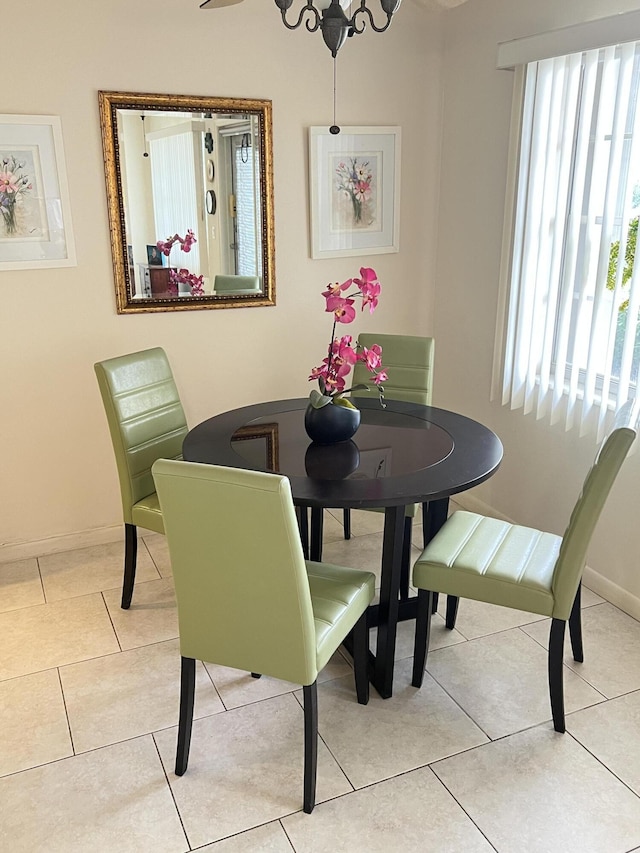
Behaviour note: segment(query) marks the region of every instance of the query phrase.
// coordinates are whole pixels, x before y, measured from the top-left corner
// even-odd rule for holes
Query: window
[[[197,242],[192,246],[188,260],[190,272],[197,274],[201,272],[200,246],[206,244],[201,232],[202,216],[200,212],[202,205],[198,188],[200,181],[196,181],[197,170],[202,168],[201,161],[202,131],[200,126],[193,128],[190,123],[171,126],[162,131],[148,134],[150,151],[155,231],[159,239],[168,239],[176,233],[183,237],[189,229],[194,230]],[[168,259],[174,265],[185,266],[184,254],[176,259],[177,252]]]
[[[509,251],[503,261],[509,292],[504,341],[499,342],[503,402],[554,422],[564,420],[567,429],[579,424],[582,430],[602,433],[607,412],[636,394],[640,362],[640,261],[635,263],[640,204],[640,42],[631,42],[528,63],[524,68],[515,198],[508,238]]]

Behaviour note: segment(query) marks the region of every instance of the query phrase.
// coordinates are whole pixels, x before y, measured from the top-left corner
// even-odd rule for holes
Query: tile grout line
[[[285,836],[292,849],[295,853],[295,847],[284,826],[282,822],[283,818],[279,818],[278,821],[279,825],[280,825]]]
[[[56,671],[62,697],[65,714],[72,750],[72,755],[76,756],[77,754],[72,731],[65,693],[60,671],[61,667],[56,667]]]
[[[452,792],[434,770],[430,767],[431,771],[436,779],[442,786],[449,795],[457,804],[462,811],[467,817],[470,822],[475,826],[478,832],[482,835],[493,850],[499,853],[498,848],[493,844],[485,833],[467,811],[463,805],[459,801]]]
[[[215,682],[204,661],[200,661],[201,664],[209,680],[212,685],[214,690],[220,701],[225,712],[229,710],[222,696],[215,683]],[[214,715],[207,715],[210,716],[216,716]],[[197,684],[197,678],[196,680],[196,686]],[[195,701],[194,704],[195,707]]]
[[[605,770],[622,784],[626,788],[640,801],[640,794],[637,792],[608,766],[584,744],[580,740],[577,735],[572,732],[567,727],[565,734],[569,734],[572,739],[601,765]]]
[[[151,732],[151,736],[165,780],[169,790],[170,795],[174,804],[174,807],[188,846],[190,851],[194,849],[192,845],[185,827],[170,781],[159,751],[158,745],[155,738],[155,733]]]
[[[42,593],[43,597],[44,603],[48,603],[43,581],[42,572],[40,565],[40,557],[36,557],[36,562],[38,570],[38,574]]]
[[[563,675],[564,673],[564,668],[571,672],[587,685],[600,695],[604,701],[608,701],[609,698],[599,689],[586,678],[564,661],[564,648],[563,650]],[[517,626],[519,631],[533,641],[545,651],[548,657],[548,646],[546,646],[534,637],[524,631],[522,626]],[[565,638],[565,648],[569,641]],[[595,705],[600,703],[591,703]]]
[[[159,567],[156,562],[143,536],[140,537],[144,545],[146,551],[160,579],[165,579],[161,572]]]
[[[110,612],[103,591],[100,591],[100,595],[112,628],[119,650],[118,652],[114,652],[113,654],[117,654],[124,651],[117,631]],[[105,655],[97,657],[106,657]]]

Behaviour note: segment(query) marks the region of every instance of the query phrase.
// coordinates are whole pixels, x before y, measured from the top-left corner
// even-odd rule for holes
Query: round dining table
[[[421,503],[423,511],[423,539],[426,544],[447,519],[449,497],[478,485],[494,475],[504,454],[500,440],[489,428],[459,413],[418,404],[388,400],[383,408],[378,400],[354,399],[361,412],[361,424],[352,440],[323,446],[311,442],[303,427],[307,398],[259,403],[219,414],[200,423],[187,434],[183,446],[183,458],[189,461],[272,472],[288,476],[298,513],[305,556],[318,561],[322,554],[322,521],[324,509],[381,508],[385,515],[381,563],[379,604],[370,607],[369,626],[378,628],[375,653],[370,656],[370,680],[383,699],[392,696],[397,621],[415,617],[416,597],[400,598],[402,550],[411,546],[406,540],[405,506]],[[311,508],[311,531],[309,536],[307,511]]]

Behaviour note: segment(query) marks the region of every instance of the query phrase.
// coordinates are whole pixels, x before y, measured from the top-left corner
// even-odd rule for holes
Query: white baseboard
[[[605,577],[588,566],[586,566],[583,575],[583,579],[585,586],[636,619],[640,621],[640,598],[639,598]]]
[[[466,493],[462,493],[453,496],[451,500],[456,503],[462,508],[468,511],[502,520],[512,524],[517,523],[507,516],[500,513],[473,494]]]
[[[124,539],[123,524],[62,535],[28,542],[0,545],[0,563],[13,562],[70,550],[97,545],[105,544]]]
[[[38,557],[60,552],[109,543],[123,539],[123,524],[118,524],[110,527],[100,528],[33,541],[0,546],[0,564]],[[640,621],[640,598],[636,596],[594,570],[587,565],[582,575],[586,587]],[[496,511],[489,505],[472,494],[468,493],[454,496],[453,500],[460,506],[469,511],[498,518],[513,523],[512,519]]]

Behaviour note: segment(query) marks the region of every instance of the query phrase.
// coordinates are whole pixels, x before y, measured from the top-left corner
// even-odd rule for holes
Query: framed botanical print
[[[400,158],[401,131],[399,127],[344,127],[340,134],[331,135],[325,127],[311,127],[309,137],[310,150],[311,258],[343,257],[397,252],[399,248]]]
[[[21,269],[74,266],[76,262],[66,175],[60,117],[53,116],[0,115],[0,269]]]

